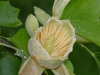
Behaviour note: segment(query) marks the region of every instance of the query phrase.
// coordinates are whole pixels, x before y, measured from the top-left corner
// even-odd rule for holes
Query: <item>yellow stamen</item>
[[[60,23],[51,22],[53,23],[49,22],[46,26],[44,26],[40,33],[37,35],[37,39],[41,44],[44,48],[44,49],[48,50],[47,51],[51,56],[52,57],[62,57],[68,49],[72,38],[70,36],[68,33],[68,29],[67,31],[64,26],[59,24]]]

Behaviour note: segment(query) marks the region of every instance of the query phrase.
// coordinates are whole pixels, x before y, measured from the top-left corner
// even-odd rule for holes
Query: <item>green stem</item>
[[[19,50],[20,51],[26,56],[28,56],[28,54],[23,51],[23,52],[19,49],[15,47],[5,44],[0,42],[0,45],[10,48],[14,49],[15,51]]]
[[[90,51],[87,47],[80,43],[78,43],[82,46],[80,47],[86,48],[84,49],[88,51],[86,52],[88,52],[92,55],[91,56],[95,57],[94,53]]]
[[[18,49],[12,46],[5,44],[0,42],[0,45],[11,48],[15,50],[19,50]]]
[[[49,75],[47,71],[46,70],[44,71],[45,75]]]
[[[5,36],[0,36],[0,37],[9,41],[9,38],[3,37]]]

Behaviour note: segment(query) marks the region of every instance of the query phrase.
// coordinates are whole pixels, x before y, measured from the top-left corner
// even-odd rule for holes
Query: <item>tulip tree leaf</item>
[[[11,54],[8,49],[2,46],[0,46],[0,60],[5,57],[8,56],[12,55]]]
[[[1,33],[1,26],[0,28],[0,35]]]
[[[68,70],[70,74],[71,75],[76,75],[72,72],[74,72],[74,69],[72,64],[69,60],[65,60],[64,63]]]
[[[16,8],[11,6],[8,1],[0,1],[0,26],[14,27],[21,25],[21,23],[19,19],[17,17],[19,13],[19,9]]]
[[[74,49],[72,53],[70,53],[69,58],[69,59],[72,63],[74,68],[74,73],[77,75],[99,75],[99,74],[98,71],[99,73],[98,68],[96,62],[91,54],[91,53],[88,52],[89,51],[91,50],[89,50],[87,51],[84,47],[83,45],[80,46],[79,44],[75,43],[74,48],[72,49]],[[96,50],[95,50],[94,51],[98,51]],[[92,55],[93,53],[92,51]],[[93,46],[93,45],[92,44],[92,46]],[[91,46],[91,48],[92,48],[92,47]],[[95,46],[95,48],[96,48],[96,47]]]
[[[22,62],[26,61],[26,59],[27,59],[29,55],[24,51],[12,46],[4,43],[0,42],[0,45],[3,46],[10,48],[16,51],[15,55],[16,55],[22,58]],[[0,58],[3,58],[1,57],[0,57]],[[4,52],[4,51],[3,50],[3,52]],[[4,54],[5,56],[5,53]],[[7,53],[7,55],[8,55],[8,54]],[[1,56],[3,55],[0,55]]]
[[[98,59],[100,62],[100,52],[96,52],[94,53],[95,55]]]
[[[74,69],[72,64],[69,60],[65,60],[64,63],[68,69],[70,69],[73,73]]]
[[[28,53],[28,40],[29,40],[29,36],[27,34],[26,30],[24,28],[19,30],[13,37],[10,38],[5,38],[4,36],[3,38],[4,38],[14,44],[16,47],[13,47],[12,45],[9,44],[6,44],[6,43],[0,42],[0,44],[2,46],[8,47],[14,49],[17,52],[14,54],[22,58],[23,63],[28,57],[29,56],[29,53]],[[17,48],[16,48],[17,47]]]
[[[100,0],[71,0],[69,4],[68,4],[64,10],[63,14],[62,15],[61,19],[70,19],[70,20],[76,31],[76,33],[85,38],[91,41],[100,46],[100,35],[97,34],[100,34]]]
[[[4,57],[4,58],[0,60],[0,75],[17,75],[21,64],[21,60],[19,58],[12,56],[6,56],[8,57]]]
[[[28,43],[29,37],[25,29],[23,28],[24,29],[20,29],[13,37],[9,38],[10,42],[11,42],[18,48],[26,52],[27,54],[28,52]]]
[[[82,44],[80,44],[81,46],[87,50],[87,52],[91,53],[90,54],[95,60],[99,69],[99,74],[100,72],[100,59],[99,61],[100,57],[100,53],[98,52],[94,53],[90,51],[92,50],[90,50],[85,46]],[[99,59],[98,60],[98,58],[99,58]]]
[[[98,70],[100,75],[100,52],[97,52],[93,54],[95,55],[94,58],[98,66]]]

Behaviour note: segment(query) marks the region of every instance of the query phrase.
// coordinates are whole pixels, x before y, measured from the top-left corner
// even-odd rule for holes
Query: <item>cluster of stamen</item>
[[[65,27],[59,24],[57,25],[52,24],[54,23],[48,23],[48,24],[44,26],[37,36],[37,42],[38,40],[39,44],[40,42],[43,47],[47,38],[48,39],[51,35],[54,35],[54,47],[52,53],[49,55],[52,57],[61,57],[65,54],[69,47],[71,41],[71,37],[70,37],[68,32]]]

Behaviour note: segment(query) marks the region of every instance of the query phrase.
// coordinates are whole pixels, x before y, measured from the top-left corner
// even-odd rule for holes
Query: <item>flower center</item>
[[[52,51],[53,53],[54,47],[54,34],[51,34],[45,41],[43,46],[46,51],[51,55]]]
[[[37,36],[38,43],[39,41],[44,48],[50,55],[50,56],[55,57],[60,57],[64,56],[64,55],[68,49],[71,41],[70,33],[69,35],[68,32],[66,28],[62,25],[61,25],[58,23],[55,24],[54,22],[50,23],[52,22],[49,23],[43,27],[41,31]]]

